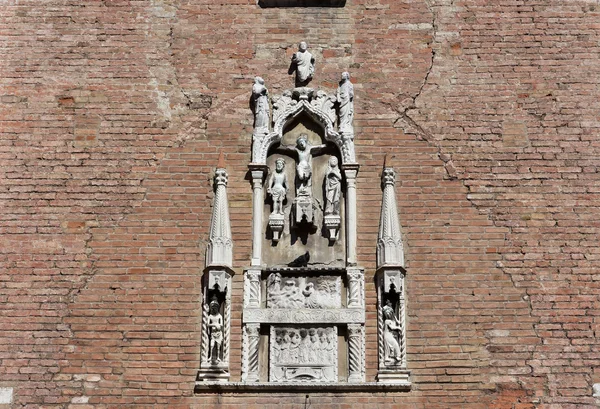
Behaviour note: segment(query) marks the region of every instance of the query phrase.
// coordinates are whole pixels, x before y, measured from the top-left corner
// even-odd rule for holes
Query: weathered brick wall
[[[253,0],[39,1],[6,1],[0,9],[0,196],[2,203],[0,218],[0,387],[14,387],[14,407],[87,409],[93,407],[248,408],[593,408],[599,403],[591,397],[591,385],[600,381],[600,297],[598,268],[598,193],[600,84],[600,6],[594,1],[348,0],[344,8],[260,9]],[[410,393],[332,395],[319,393],[270,395],[193,395],[200,350],[200,283],[212,200],[211,178],[220,150],[225,153],[229,174],[229,194],[235,249],[234,303],[241,304],[241,272],[250,260],[250,185],[246,178],[252,123],[248,102],[253,75],[262,75],[273,95],[290,86],[289,57],[303,38],[317,57],[316,87],[335,89],[341,71],[350,70],[356,93],[356,147],[359,163],[359,262],[367,270],[367,379],[373,381],[376,373],[375,293],[372,279],[381,194],[379,176],[385,153],[390,153],[399,179],[397,191],[408,262],[408,349],[414,389]],[[232,377],[240,378],[240,309],[232,319]]]

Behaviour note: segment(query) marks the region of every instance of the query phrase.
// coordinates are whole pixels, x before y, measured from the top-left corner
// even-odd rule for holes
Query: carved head
[[[395,173],[394,169],[390,167],[385,167],[382,174],[383,183],[386,184],[394,184],[395,182]]]
[[[278,289],[281,281],[281,275],[278,273],[273,273],[269,275],[268,280],[268,287],[270,288],[276,286]]]
[[[388,304],[382,308],[383,314],[386,320],[388,319],[392,320],[395,319],[395,316],[393,308]]]
[[[334,168],[338,166],[338,161],[337,157],[333,156],[331,156],[329,160],[329,166],[332,168]]]
[[[318,332],[318,336],[321,343],[325,343],[326,341],[326,336],[325,332],[321,329],[319,329]]]
[[[263,78],[259,76],[256,76],[254,79],[255,84],[257,83],[263,85],[265,84],[265,82]]]
[[[285,332],[280,330],[276,331],[276,343],[279,345],[281,345],[283,342]]]
[[[308,139],[307,135],[303,134],[301,134],[297,139],[296,143],[298,148],[301,150],[305,150],[308,143]]]
[[[217,301],[213,300],[214,301],[211,301],[209,305],[210,311],[210,313],[214,315],[219,313],[219,304]]]
[[[301,42],[300,42],[298,47],[299,51],[303,52],[307,50],[307,43],[303,41]]]
[[[283,158],[279,158],[276,160],[276,164],[275,168],[277,172],[282,172],[284,168],[285,164],[285,160]]]
[[[350,75],[349,72],[343,72],[341,75],[341,80],[344,81],[348,80],[350,79]]]

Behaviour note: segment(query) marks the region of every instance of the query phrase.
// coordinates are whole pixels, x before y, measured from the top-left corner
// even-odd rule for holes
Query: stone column
[[[360,268],[347,268],[348,286],[348,293],[347,304],[348,308],[360,308],[364,307],[364,271]]]
[[[252,227],[253,234],[252,249],[252,253],[251,266],[261,266],[262,260],[263,222],[262,224],[263,214],[263,205],[264,201],[263,184],[263,179],[267,172],[267,168],[266,165],[254,164],[249,165],[252,180],[253,198],[252,218],[253,222]]]
[[[364,382],[365,375],[364,354],[364,335],[363,326],[360,324],[348,324],[348,372],[349,370],[348,382]]]
[[[254,323],[244,324],[243,333],[243,346],[242,369],[242,382],[259,382],[259,351],[260,329],[260,324]]]
[[[260,308],[261,300],[261,284],[260,280],[261,274],[261,270],[249,268],[245,271],[244,278],[244,308]]]
[[[345,175],[347,188],[346,195],[346,229],[347,239],[346,243],[347,251],[347,264],[350,266],[356,265],[357,261],[357,204],[356,183],[356,179],[359,168],[359,164],[346,164],[342,166]]]

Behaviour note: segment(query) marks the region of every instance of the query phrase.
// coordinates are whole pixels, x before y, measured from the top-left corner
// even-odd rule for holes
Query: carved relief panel
[[[312,276],[314,277],[300,276],[296,277],[290,276],[282,276],[281,273],[276,272],[270,274],[267,281],[266,296],[267,308],[298,308],[321,309],[342,308],[341,297],[341,277],[321,276]]]
[[[338,359],[337,326],[322,327],[272,326],[270,333],[270,360],[269,381],[282,382],[338,382]]]

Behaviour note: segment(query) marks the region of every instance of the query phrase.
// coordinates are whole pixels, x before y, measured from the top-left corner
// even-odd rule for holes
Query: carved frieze
[[[337,382],[338,355],[337,336],[337,327],[333,326],[325,327],[289,327],[271,326],[269,343],[270,347],[270,361],[269,380],[276,382]]]
[[[275,324],[279,323],[283,324],[287,323],[292,324],[319,323],[343,324],[350,323],[365,323],[365,314],[364,309],[306,309],[304,308],[291,310],[283,309],[277,309],[245,308],[243,311],[243,318],[244,322],[251,322]]]

